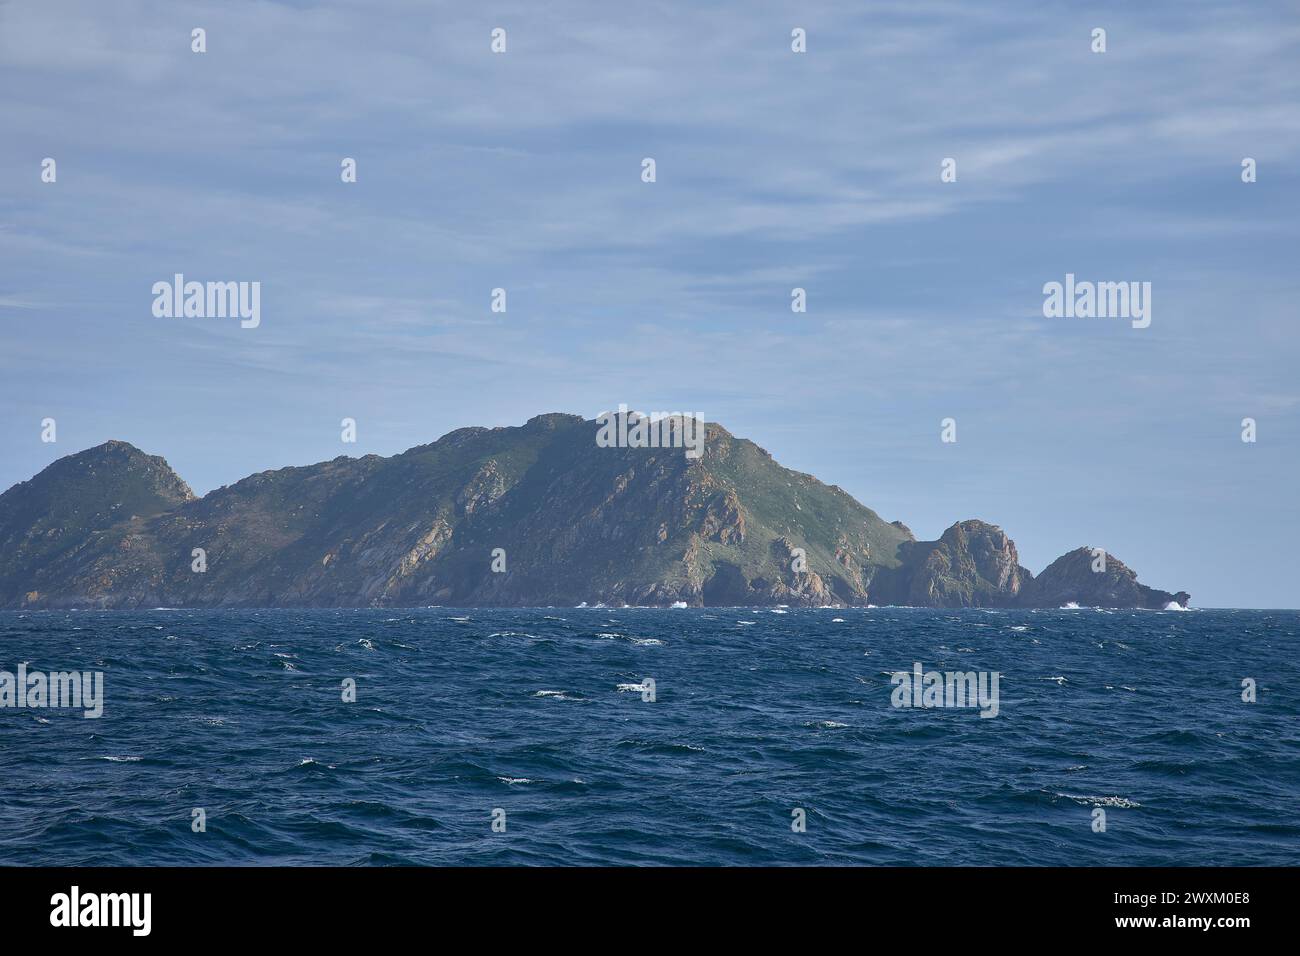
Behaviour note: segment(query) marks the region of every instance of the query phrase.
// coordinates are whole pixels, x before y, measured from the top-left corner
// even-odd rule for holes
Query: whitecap
[[[1105,806],[1119,808],[1140,808],[1141,804],[1130,799],[1118,796],[1090,796],[1059,793],[1055,796],[1072,800],[1081,804],[1091,804],[1095,806]]]
[[[539,698],[547,698],[570,701],[581,699],[578,697],[570,696],[570,692],[559,690],[537,690],[533,696]]]

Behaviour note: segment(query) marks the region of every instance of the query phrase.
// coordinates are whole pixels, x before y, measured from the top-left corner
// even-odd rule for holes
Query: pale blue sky
[[[162,455],[201,493],[256,471],[350,454],[392,454],[464,425],[515,425],[544,410],[594,414],[623,402],[647,410],[697,411],[930,538],[958,519],[980,517],[1005,527],[1033,572],[1082,543],[1107,548],[1158,588],[1189,590],[1199,606],[1295,607],[1300,339],[1297,334],[1300,116],[1300,16],[1292,3],[651,3],[322,3],[9,0],[0,18],[0,489],[27,478],[56,458],[115,437]],[[1065,276],[1153,282],[1153,324],[1143,331],[1118,320],[1043,319],[1041,287]],[[261,281],[262,326],[246,331],[231,319],[154,319],[150,286],[178,271],[193,279]],[[339,420],[357,418],[359,443],[340,444]],[[340,183],[341,157],[358,159],[359,183]],[[791,287],[808,289],[809,313],[790,313]],[[41,444],[40,419],[57,418],[59,443]],[[958,443],[940,444],[940,419],[958,420]],[[808,30],[808,54],[790,53],[790,30]],[[508,289],[509,312],[488,311],[495,286]],[[1092,28],[1108,30],[1108,53],[1089,52]],[[1258,160],[1259,182],[1240,182],[1242,157]],[[1244,416],[1259,420],[1259,442],[1240,442]],[[489,32],[507,29],[508,53],[489,52]],[[940,183],[939,162],[956,157],[958,182]],[[57,159],[58,183],[40,183],[40,161]],[[194,26],[207,29],[207,54],[189,52]],[[658,182],[640,182],[642,157],[656,158]]]

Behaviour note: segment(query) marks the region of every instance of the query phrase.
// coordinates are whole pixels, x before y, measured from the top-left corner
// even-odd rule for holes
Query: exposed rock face
[[[1025,584],[1033,578],[1030,572],[1020,566],[1015,545],[999,527],[977,520],[968,520],[953,524],[936,542],[906,542],[899,549],[904,565],[895,575],[889,592],[890,602],[915,606],[950,607],[1005,607],[1015,604]]]
[[[1060,557],[1041,573],[1023,593],[1020,605],[1032,607],[1062,607],[1071,603],[1094,607],[1163,609],[1172,602],[1185,607],[1191,599],[1187,592],[1171,593],[1154,589],[1138,583],[1136,573],[1112,555],[1104,555],[1104,568],[1101,560],[1090,547],[1081,547]]]
[[[56,461],[32,480],[18,484],[0,496],[0,607],[18,590],[39,593],[48,587],[46,569],[72,562],[88,551],[110,551],[130,562],[136,537],[150,518],[173,510],[195,499],[191,491],[161,457],[148,456],[125,442],[112,441]]]
[[[1051,605],[1059,587],[1033,591],[1031,575],[1018,565],[1015,546],[999,528],[977,521],[960,522],[935,542],[918,542],[901,522],[888,523],[838,488],[777,465],[766,451],[716,425],[707,426],[704,456],[689,460],[680,448],[604,448],[596,444],[597,423],[553,413],[514,428],[465,428],[386,460],[373,455],[263,472],[197,499],[164,462],[118,441],[63,459],[0,496],[0,607],[571,605],[579,603],[752,605],[911,604],[949,607],[1022,605],[1029,592]],[[1090,592],[1147,603],[1162,594],[1135,584],[1130,587]],[[207,570],[195,571],[194,550],[203,550]]]

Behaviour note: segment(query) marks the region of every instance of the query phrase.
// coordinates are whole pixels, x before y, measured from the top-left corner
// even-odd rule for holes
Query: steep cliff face
[[[1022,605],[1030,592],[1049,605],[1074,577],[1057,571],[1037,593],[1005,532],[981,521],[960,521],[935,542],[918,542],[901,522],[886,522],[838,488],[782,467],[758,446],[710,423],[701,458],[688,458],[682,448],[600,447],[596,422],[550,413],[513,428],[465,428],[391,458],[365,456],[259,473],[197,499],[164,462],[118,441],[56,462],[39,475],[0,496],[0,607],[567,605],[581,603],[755,605],[907,604],[946,607]],[[1088,592],[1148,603],[1161,593],[1117,580],[1110,590]]]
[[[1061,607],[1070,604],[1093,607],[1163,609],[1171,603],[1186,607],[1191,598],[1187,592],[1172,593],[1151,588],[1139,583],[1135,572],[1113,555],[1099,556],[1091,547],[1081,547],[1060,557],[1045,569],[1021,595],[1020,605],[1028,607]]]
[[[969,520],[955,523],[935,542],[906,542],[899,548],[903,566],[894,576],[887,594],[890,603],[938,607],[1004,607],[1014,605],[1026,583],[1032,580],[1030,572],[1020,566],[1014,542],[998,527],[979,520]]]

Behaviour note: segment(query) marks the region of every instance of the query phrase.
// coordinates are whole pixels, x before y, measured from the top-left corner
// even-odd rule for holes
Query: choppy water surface
[[[0,670],[101,670],[106,678],[104,717],[88,721],[77,711],[0,708],[0,864],[1300,864],[1300,611],[945,611],[890,609],[567,609],[0,613]],[[889,674],[920,661],[927,669],[1001,672],[998,717],[982,720],[977,710],[895,709]],[[1258,681],[1258,702],[1242,702],[1242,679]],[[206,810],[207,833],[191,832],[192,809]],[[806,810],[807,833],[791,831],[793,808]],[[357,680],[357,702],[341,701],[344,678]],[[1093,832],[1093,808],[1106,810],[1106,833]],[[492,832],[493,808],[505,810],[506,833]],[[654,703],[634,688],[654,679]]]

